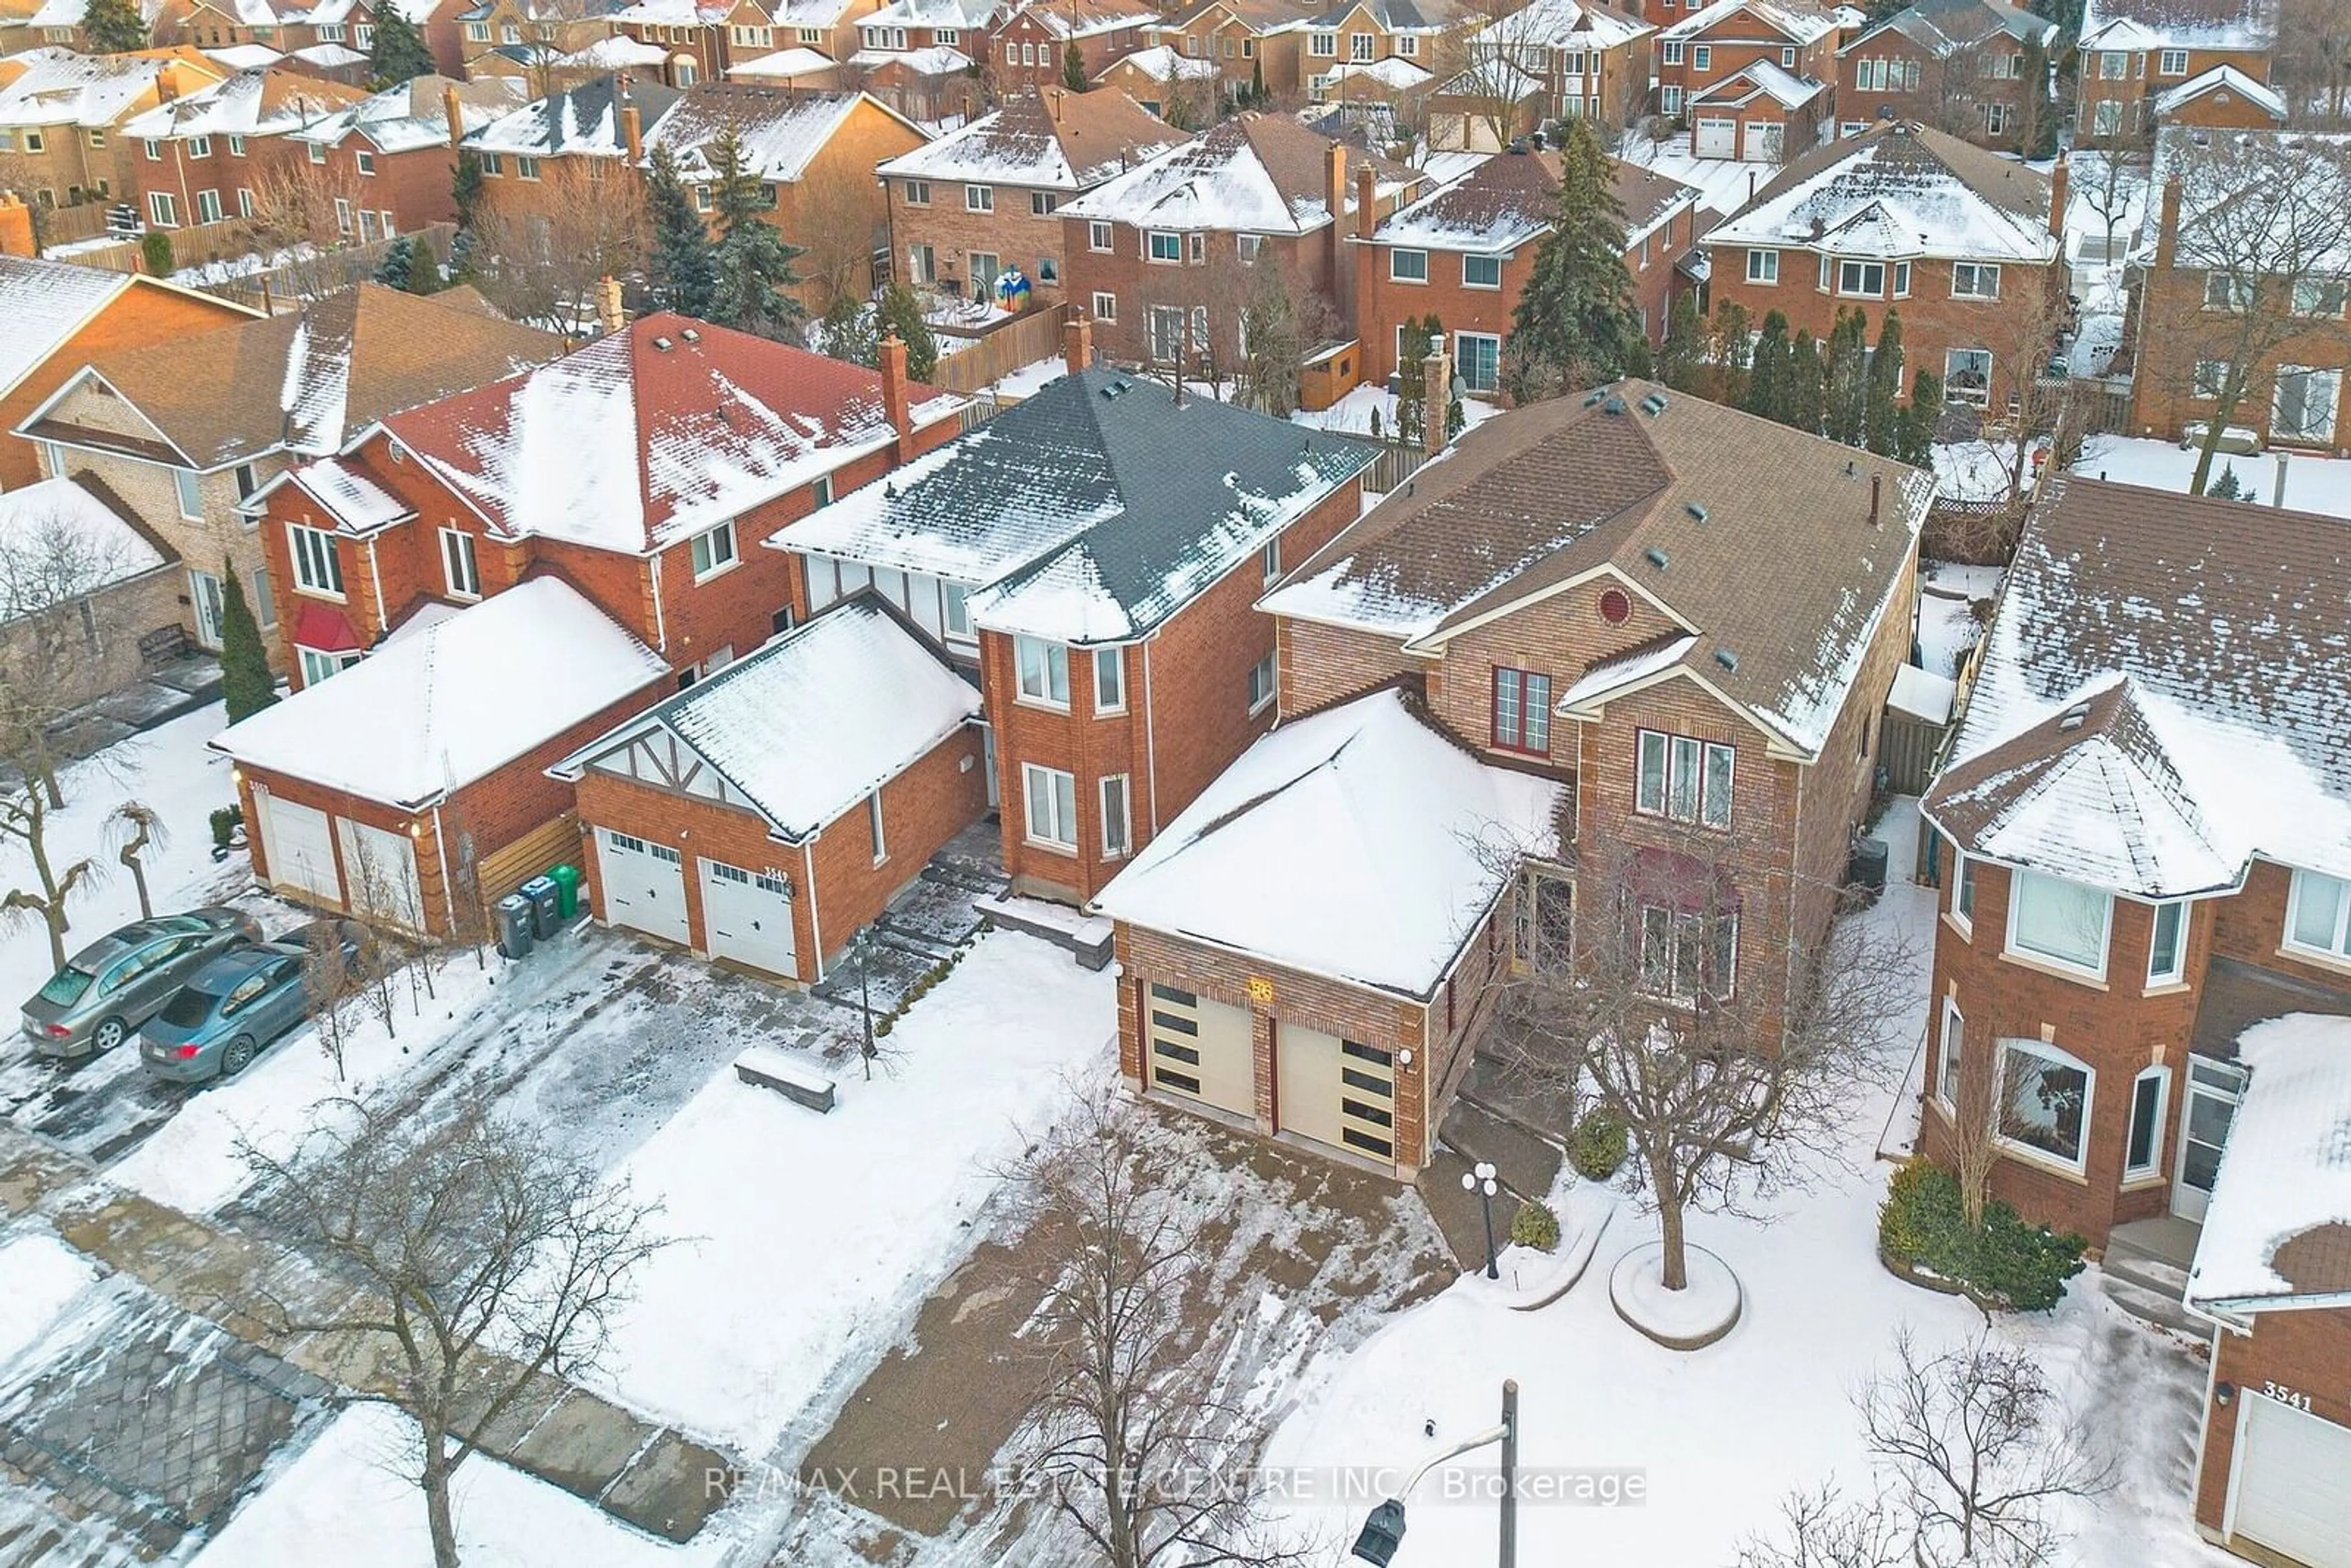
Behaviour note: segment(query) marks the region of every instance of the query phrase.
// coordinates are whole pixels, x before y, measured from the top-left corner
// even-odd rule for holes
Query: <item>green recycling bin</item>
[[[556,865],[548,874],[558,887],[558,914],[560,918],[569,920],[576,914],[579,904],[580,871],[575,866],[567,863]]]

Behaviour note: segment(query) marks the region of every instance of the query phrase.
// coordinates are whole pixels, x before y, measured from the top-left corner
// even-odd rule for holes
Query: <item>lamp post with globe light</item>
[[[1479,1162],[1470,1172],[1465,1173],[1461,1178],[1464,1190],[1477,1194],[1480,1197],[1486,1244],[1485,1276],[1490,1280],[1499,1280],[1498,1261],[1492,1215],[1492,1201],[1499,1190],[1496,1167],[1489,1162]]]

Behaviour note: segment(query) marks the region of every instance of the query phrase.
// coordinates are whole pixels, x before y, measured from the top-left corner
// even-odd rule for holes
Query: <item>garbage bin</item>
[[[1889,849],[1885,841],[1874,838],[1864,838],[1855,842],[1851,852],[1847,879],[1848,883],[1861,889],[1872,902],[1884,891],[1887,878]]]
[[[577,867],[565,862],[555,867],[547,874],[556,883],[559,892],[559,916],[569,921],[578,913],[580,874]]]
[[[555,936],[560,926],[559,886],[549,876],[538,876],[523,883],[518,894],[530,902],[536,938],[545,940]]]
[[[507,957],[518,959],[528,956],[532,949],[534,939],[534,905],[532,900],[518,893],[503,897],[497,904],[499,949]]]

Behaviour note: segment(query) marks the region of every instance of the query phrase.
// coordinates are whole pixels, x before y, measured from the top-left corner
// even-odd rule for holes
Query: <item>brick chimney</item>
[[[2160,199],[2158,235],[2154,267],[2158,270],[2167,270],[2172,266],[2178,239],[2183,188],[2176,174],[2167,180]]]
[[[1376,228],[1379,215],[1376,209],[1377,172],[1367,162],[1355,171],[1356,233],[1359,238],[1370,239]]]
[[[31,211],[14,192],[0,191],[0,256],[12,256],[31,258],[37,255]]]
[[[1334,141],[1327,149],[1325,198],[1329,215],[1327,264],[1330,287],[1335,295],[1342,287],[1345,205],[1348,188],[1347,150],[1343,144]]]
[[[595,287],[596,312],[600,332],[609,335],[620,332],[627,323],[622,304],[622,287],[618,277],[608,275],[600,278]]]
[[[453,153],[459,152],[465,129],[462,113],[462,102],[458,85],[454,80],[444,86],[444,108],[448,129],[447,135],[448,142]]]
[[[896,433],[895,461],[904,464],[914,455],[914,435],[911,418],[907,346],[893,331],[883,339],[879,346],[878,358],[885,414]]]
[[[620,117],[621,131],[628,162],[633,166],[643,161],[643,153],[641,110],[633,101],[625,101],[622,108]]]
[[[1424,452],[1432,458],[1442,453],[1447,444],[1447,409],[1451,400],[1450,384],[1452,377],[1451,356],[1441,347],[1434,346],[1422,363],[1424,375],[1423,392]]]
[[[2053,171],[2051,180],[2051,208],[2048,222],[2049,232],[2063,244],[2065,231],[2065,218],[2070,185],[2068,160],[2061,155]]]
[[[1090,367],[1094,360],[1090,319],[1081,315],[1073,315],[1065,327],[1064,353],[1068,373],[1076,374]]]
[[[155,78],[155,89],[159,102],[170,102],[179,96],[178,85],[172,72],[173,68],[172,62],[167,61],[160,67]]]

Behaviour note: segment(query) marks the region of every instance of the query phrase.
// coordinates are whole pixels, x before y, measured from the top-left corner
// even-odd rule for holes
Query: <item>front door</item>
[[[208,648],[220,648],[223,638],[224,602],[222,581],[216,574],[191,569],[189,572],[191,600],[199,643]]]
[[[2204,1217],[2232,1121],[2246,1082],[2246,1070],[2236,1064],[2191,1054],[2182,1115],[2182,1136],[2171,1205],[2175,1216],[2200,1223]]]

